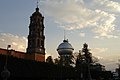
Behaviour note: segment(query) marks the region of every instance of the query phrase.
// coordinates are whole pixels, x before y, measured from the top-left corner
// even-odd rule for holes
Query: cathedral
[[[44,17],[42,15],[39,10],[38,5],[37,6],[34,13],[30,16],[29,32],[27,39],[28,37],[28,43],[26,51],[27,52],[23,52],[12,50],[9,49],[10,45],[8,45],[7,49],[4,49],[0,48],[0,54],[6,55],[10,55],[15,57],[25,59],[38,61],[43,62],[45,62],[45,42],[44,27],[45,29],[44,24]],[[73,48],[71,44],[67,42],[69,41],[64,39],[63,41],[64,42],[59,45],[57,50],[59,55],[64,58],[66,59],[66,56],[69,57],[72,55],[74,49]]]
[[[92,80],[92,78],[96,78],[93,80],[98,80],[99,77],[101,77],[105,78],[107,73],[109,80],[111,76],[111,72],[106,72],[103,65],[98,64],[94,65],[96,64],[91,65],[92,61],[92,55],[89,51],[87,43],[83,44],[82,55],[79,51],[76,62],[74,69],[73,67],[70,67],[73,62],[72,63],[73,53],[74,49],[67,39],[64,38],[63,42],[59,44],[57,49],[60,59],[57,63],[63,66],[59,66],[44,63],[45,61],[45,45],[44,24],[44,18],[40,12],[38,6],[37,4],[37,6],[34,13],[30,16],[30,20],[28,37],[28,42],[26,50],[26,52],[15,51],[15,50],[10,49],[11,45],[9,45],[8,44],[7,49],[4,49],[0,48],[0,55],[8,55],[11,56],[22,59],[28,59],[24,62],[18,61],[18,65],[17,63],[15,64],[13,60],[18,60],[16,59],[11,59],[11,62],[10,62],[12,66],[10,66],[9,65],[10,72],[9,70],[8,72],[7,68],[7,56],[6,57],[6,61],[4,66],[4,70],[1,73],[1,77],[5,78],[6,72],[8,74],[7,79],[10,75],[10,73],[11,70],[12,75],[10,76],[19,78],[22,77],[26,77],[30,80],[35,78],[35,79],[39,78],[38,79],[44,78],[41,80],[47,80],[47,78],[53,80],[51,79],[56,80]],[[33,61],[29,61],[30,65],[32,64],[34,65],[30,66],[29,66],[27,61],[28,60],[33,60]],[[35,61],[44,62],[39,64],[36,62],[32,62]],[[1,65],[0,68],[0,70],[2,70]],[[24,68],[24,69],[21,68],[25,67]],[[103,80],[108,80],[106,79],[105,79]],[[26,62],[27,64],[25,64]],[[28,65],[29,67],[28,69]],[[11,80],[13,80],[12,78]]]
[[[7,48],[8,49],[4,49],[0,48],[0,54],[6,55],[10,55],[15,57],[20,58],[32,60],[38,61],[45,62],[45,48],[44,46],[45,42],[44,44],[45,39],[44,30],[44,18],[40,12],[38,6],[37,7],[35,11],[32,15],[33,16],[30,16],[29,32],[28,39],[28,45],[26,51],[27,52],[22,52],[13,50],[9,50],[9,46],[10,48],[9,44]]]

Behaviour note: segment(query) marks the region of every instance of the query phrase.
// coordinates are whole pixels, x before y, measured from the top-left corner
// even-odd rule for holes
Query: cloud
[[[99,61],[100,63],[104,65],[107,70],[115,70],[115,67],[116,69],[118,65],[117,64],[117,60],[105,58],[101,58]],[[114,65],[114,66],[113,67],[113,65]]]
[[[119,37],[115,35],[114,32],[116,30],[115,26],[116,27],[115,23],[116,19],[116,14],[114,13],[109,12],[109,11],[111,8],[119,12],[119,3],[113,1],[105,0],[92,0],[93,3],[90,4],[93,4],[94,2],[94,9],[92,5],[87,6],[85,5],[89,4],[89,3],[82,0],[45,0],[47,1],[42,1],[43,11],[44,12],[46,16],[50,16],[50,17],[54,18],[55,22],[58,22],[56,23],[60,25],[59,26],[68,30],[76,30],[88,28],[92,31],[90,32],[96,35],[94,36],[98,38],[100,37],[111,38],[115,38]],[[100,8],[101,6],[104,7],[105,10],[104,10]],[[91,7],[93,8],[90,8]]]
[[[103,59],[103,57],[99,56],[94,56],[99,60]]]
[[[116,19],[114,14],[110,14],[106,12],[100,10],[96,10],[97,14],[98,12],[100,17],[101,16],[99,20],[98,21],[97,25],[96,26],[93,30],[93,32],[97,33],[97,35],[98,33],[100,37],[105,37],[110,38],[114,37],[112,34],[112,33],[115,29],[115,24],[114,23],[115,19]]]
[[[107,70],[115,70],[115,67],[116,69],[118,65],[116,64],[119,58],[119,54],[115,54],[113,55],[107,52],[110,50],[107,48],[92,48],[91,51],[93,56],[94,56],[99,59],[99,63],[103,64]],[[113,67],[113,65],[114,65],[114,66]]]
[[[91,15],[92,12],[84,7],[85,6],[81,4],[83,4],[83,1],[81,0],[77,1],[79,0],[74,1],[76,0],[65,0],[67,1],[62,0],[60,0],[64,2],[63,3],[59,3],[59,0],[55,0],[51,1],[52,0],[48,0],[43,4],[45,5],[47,5],[43,7],[45,11],[48,16],[51,16],[56,19],[58,23],[59,22],[61,26],[68,30],[80,29],[86,27],[86,25],[90,24],[89,20],[93,18],[92,17],[88,15]],[[87,19],[90,18],[87,22],[86,19],[87,17]],[[93,23],[95,22],[90,22],[92,23]]]
[[[12,49],[19,51],[24,51],[25,52],[26,51],[26,47],[27,39],[24,37],[15,35],[8,33],[0,33],[0,44],[1,48],[5,48],[6,50],[7,45],[11,45]]]
[[[93,54],[99,54],[104,53],[109,49],[107,48],[92,48],[91,51]]]
[[[93,0],[93,5],[100,9],[105,11],[116,12],[120,13],[120,3],[114,1],[108,0]]]
[[[85,33],[82,32],[78,34],[82,37],[85,37]]]

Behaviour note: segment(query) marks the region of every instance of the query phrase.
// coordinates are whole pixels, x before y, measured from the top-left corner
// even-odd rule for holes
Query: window
[[[40,42],[38,38],[37,41],[37,47],[41,47],[39,46],[40,44]]]

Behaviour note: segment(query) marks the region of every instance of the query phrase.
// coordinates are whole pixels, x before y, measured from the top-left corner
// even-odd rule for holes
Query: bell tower
[[[29,30],[28,41],[27,54],[32,55],[34,55],[34,59],[35,59],[37,54],[38,55],[40,56],[38,57],[39,59],[42,55],[42,57],[45,56],[45,51],[44,42],[45,38],[44,33],[44,18],[40,12],[39,11],[38,4],[35,12],[34,12],[30,18]]]

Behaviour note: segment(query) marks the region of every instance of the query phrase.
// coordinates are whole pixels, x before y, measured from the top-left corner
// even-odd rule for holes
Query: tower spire
[[[39,0],[37,0],[36,12],[39,12],[39,7],[38,9],[39,5]]]

